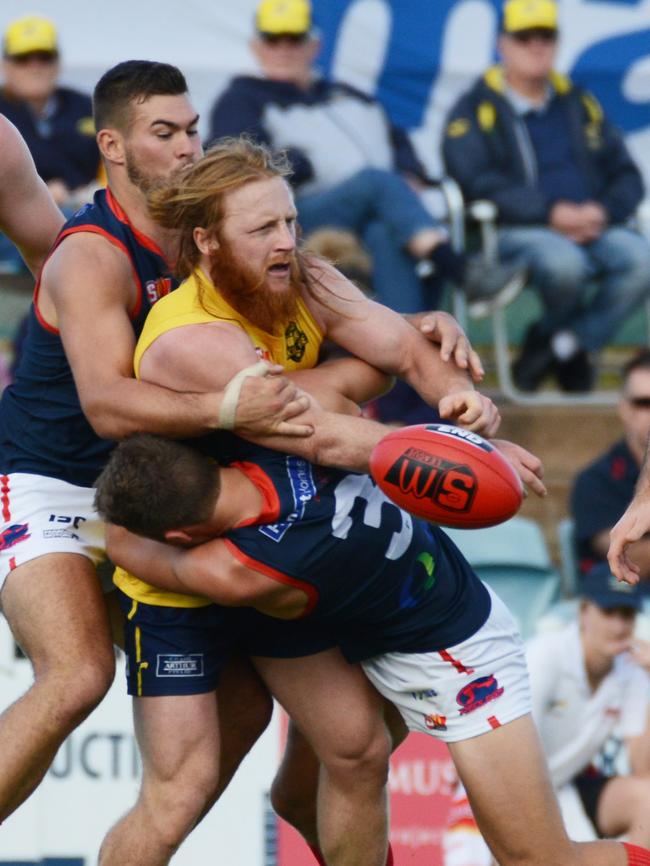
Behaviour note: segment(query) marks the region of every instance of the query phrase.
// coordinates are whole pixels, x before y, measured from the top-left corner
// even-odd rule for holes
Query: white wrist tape
[[[245,379],[250,376],[264,376],[268,375],[270,368],[270,364],[262,359],[254,364],[241,370],[232,378],[225,388],[219,414],[219,429],[230,430],[234,429],[236,412],[241,390]]]

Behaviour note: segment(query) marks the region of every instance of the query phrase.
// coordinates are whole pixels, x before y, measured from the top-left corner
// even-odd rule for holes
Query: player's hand
[[[484,376],[484,369],[479,356],[473,349],[469,340],[464,331],[454,317],[443,311],[434,311],[422,315],[418,326],[420,331],[426,338],[440,346],[440,357],[445,362],[452,360],[459,369],[467,370],[475,382],[480,382]]]
[[[547,495],[547,490],[543,482],[543,467],[540,459],[522,447],[508,440],[492,439],[491,444],[500,451],[516,471],[525,487],[531,489],[536,495],[543,497]]]
[[[468,389],[449,394],[442,398],[438,405],[439,414],[444,419],[478,433],[488,438],[495,434],[501,422],[501,416],[496,406],[489,398],[474,390]]]
[[[640,578],[640,567],[630,559],[627,553],[627,547],[642,538],[650,528],[650,500],[645,493],[642,497],[635,497],[626,511],[610,532],[610,543],[607,557],[611,572],[620,581],[624,581],[631,584],[637,584]]]
[[[278,365],[272,365],[265,376],[249,376],[244,380],[237,404],[234,427],[235,432],[243,436],[256,436],[277,434],[304,437],[311,435],[315,430],[311,424],[300,423],[296,418],[310,407],[310,400],[308,395],[298,389],[295,384],[285,376],[283,368]]]

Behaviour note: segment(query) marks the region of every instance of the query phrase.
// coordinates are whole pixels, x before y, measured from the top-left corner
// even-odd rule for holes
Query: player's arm
[[[0,115],[0,152],[2,156],[0,163],[0,229],[19,249],[30,270],[36,275],[64,220],[63,216],[53,200],[43,180],[38,176],[33,159],[19,132],[5,117]]]
[[[308,299],[309,305],[328,337],[362,359],[388,373],[404,379],[432,406],[437,406],[441,416],[485,435],[494,435],[500,422],[500,416],[492,401],[475,391],[468,373],[451,362],[442,360],[439,349],[395,312],[366,298],[363,293],[331,266],[322,262],[312,264],[312,272],[315,278],[318,300]]]
[[[323,408],[329,411],[358,415],[360,405],[378,397],[389,391],[395,379],[358,358],[350,356],[328,360],[311,369],[299,370],[287,373],[288,377],[302,389],[314,397]]]
[[[107,553],[112,562],[150,584],[165,590],[204,597],[224,606],[252,606],[269,615],[278,612],[269,597],[279,590],[278,584],[267,576],[244,565],[231,553],[223,540],[216,538],[191,548],[183,548],[139,536],[122,527],[108,524],[106,537],[107,543]]]
[[[98,235],[83,233],[67,238],[48,261],[44,270],[39,307],[46,320],[59,330],[74,377],[83,410],[98,435],[111,439],[119,439],[137,432],[149,432],[172,437],[200,435],[218,427],[222,393],[191,393],[191,388],[176,393],[163,387],[136,381],[133,377],[134,336],[128,313],[134,302],[133,281],[129,262],[121,252]],[[286,421],[306,406],[305,399],[294,400],[296,389],[284,376],[246,379],[237,405],[236,426],[243,431],[268,432],[279,429],[290,434],[308,435],[312,430],[306,425]]]
[[[474,382],[480,382],[484,376],[484,369],[478,353],[473,349],[467,336],[455,318],[445,311],[429,311],[412,314],[402,314],[406,321],[418,330],[431,342],[438,344],[441,358],[445,362],[450,360],[463,370],[467,370],[471,376]]]
[[[213,392],[220,388],[241,370],[255,363],[257,356],[249,337],[238,327],[229,323],[216,321],[207,323],[178,327],[162,334],[143,353],[139,371],[142,379],[172,389],[188,388],[195,392]],[[389,427],[366,419],[324,410],[316,401],[311,400],[309,407],[297,420],[311,426],[314,431],[312,436],[299,440],[280,435],[243,435],[250,440],[274,449],[294,454],[314,463],[341,467],[357,471],[367,471],[370,453],[379,440],[390,431]]]

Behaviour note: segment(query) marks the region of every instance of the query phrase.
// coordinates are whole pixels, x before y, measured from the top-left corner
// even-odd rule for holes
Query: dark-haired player
[[[233,440],[221,444],[219,453],[227,468],[218,468],[193,448],[152,437],[136,437],[118,446],[98,482],[97,505],[106,520],[137,530],[141,537],[111,526],[108,546],[114,561],[170,592],[193,593],[231,607],[252,605],[267,617],[245,610],[237,632],[266,682],[308,739],[325,718],[344,731],[347,708],[335,685],[316,679],[320,658],[314,647],[318,639],[338,644],[349,663],[359,662],[377,690],[397,708],[408,729],[431,734],[447,742],[485,838],[502,866],[650,864],[650,851],[614,842],[573,844],[566,836],[532,720],[526,663],[516,625],[502,602],[479,579],[443,531],[411,516],[388,500],[368,475],[314,466],[303,460]],[[177,776],[185,793],[192,784],[178,755],[178,730],[160,724],[147,742],[142,788],[174,785],[174,778],[156,776],[156,755],[176,751]],[[154,636],[147,613],[128,632],[132,694],[139,674],[153,684]],[[292,684],[293,666],[307,694],[297,699]],[[144,797],[132,812],[142,820],[146,811]],[[122,587],[134,579],[120,572],[115,581]],[[130,591],[121,600],[136,615]],[[312,663],[314,675],[309,688],[306,673]],[[336,850],[327,856],[327,863],[338,863]],[[159,640],[166,629],[159,618]],[[361,826],[349,830],[363,836]]]
[[[0,603],[15,637],[33,663],[35,682],[0,718],[0,820],[11,814],[39,783],[64,738],[101,700],[113,677],[114,659],[107,612],[94,566],[103,557],[103,528],[94,511],[92,484],[114,444],[110,440],[144,429],[171,436],[201,434],[218,426],[221,393],[181,394],[133,380],[132,359],[135,341],[150,305],[173,286],[167,260],[175,255],[173,236],[152,222],[146,210],[146,193],[152,183],[191,164],[202,153],[197,132],[197,113],[190,102],[184,77],[175,67],[147,61],[128,61],[108,71],[95,88],[94,107],[98,141],[108,178],[108,187],[66,223],[42,271],[30,313],[28,331],[15,382],[3,393],[0,409],[0,539]],[[10,126],[2,124],[0,132],[10,145],[3,152],[0,225],[20,246],[30,266],[37,266],[60,224],[56,210],[46,196]],[[305,435],[310,428],[283,424],[305,405],[291,401],[295,391],[286,378],[247,378],[234,416],[243,431],[284,429]]]

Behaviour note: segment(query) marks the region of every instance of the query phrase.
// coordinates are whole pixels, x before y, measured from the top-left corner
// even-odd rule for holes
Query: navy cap
[[[630,607],[639,612],[643,605],[643,593],[640,584],[632,585],[619,581],[611,573],[609,566],[606,562],[594,566],[581,580],[579,586],[579,596],[593,602],[604,610],[620,607]]]

